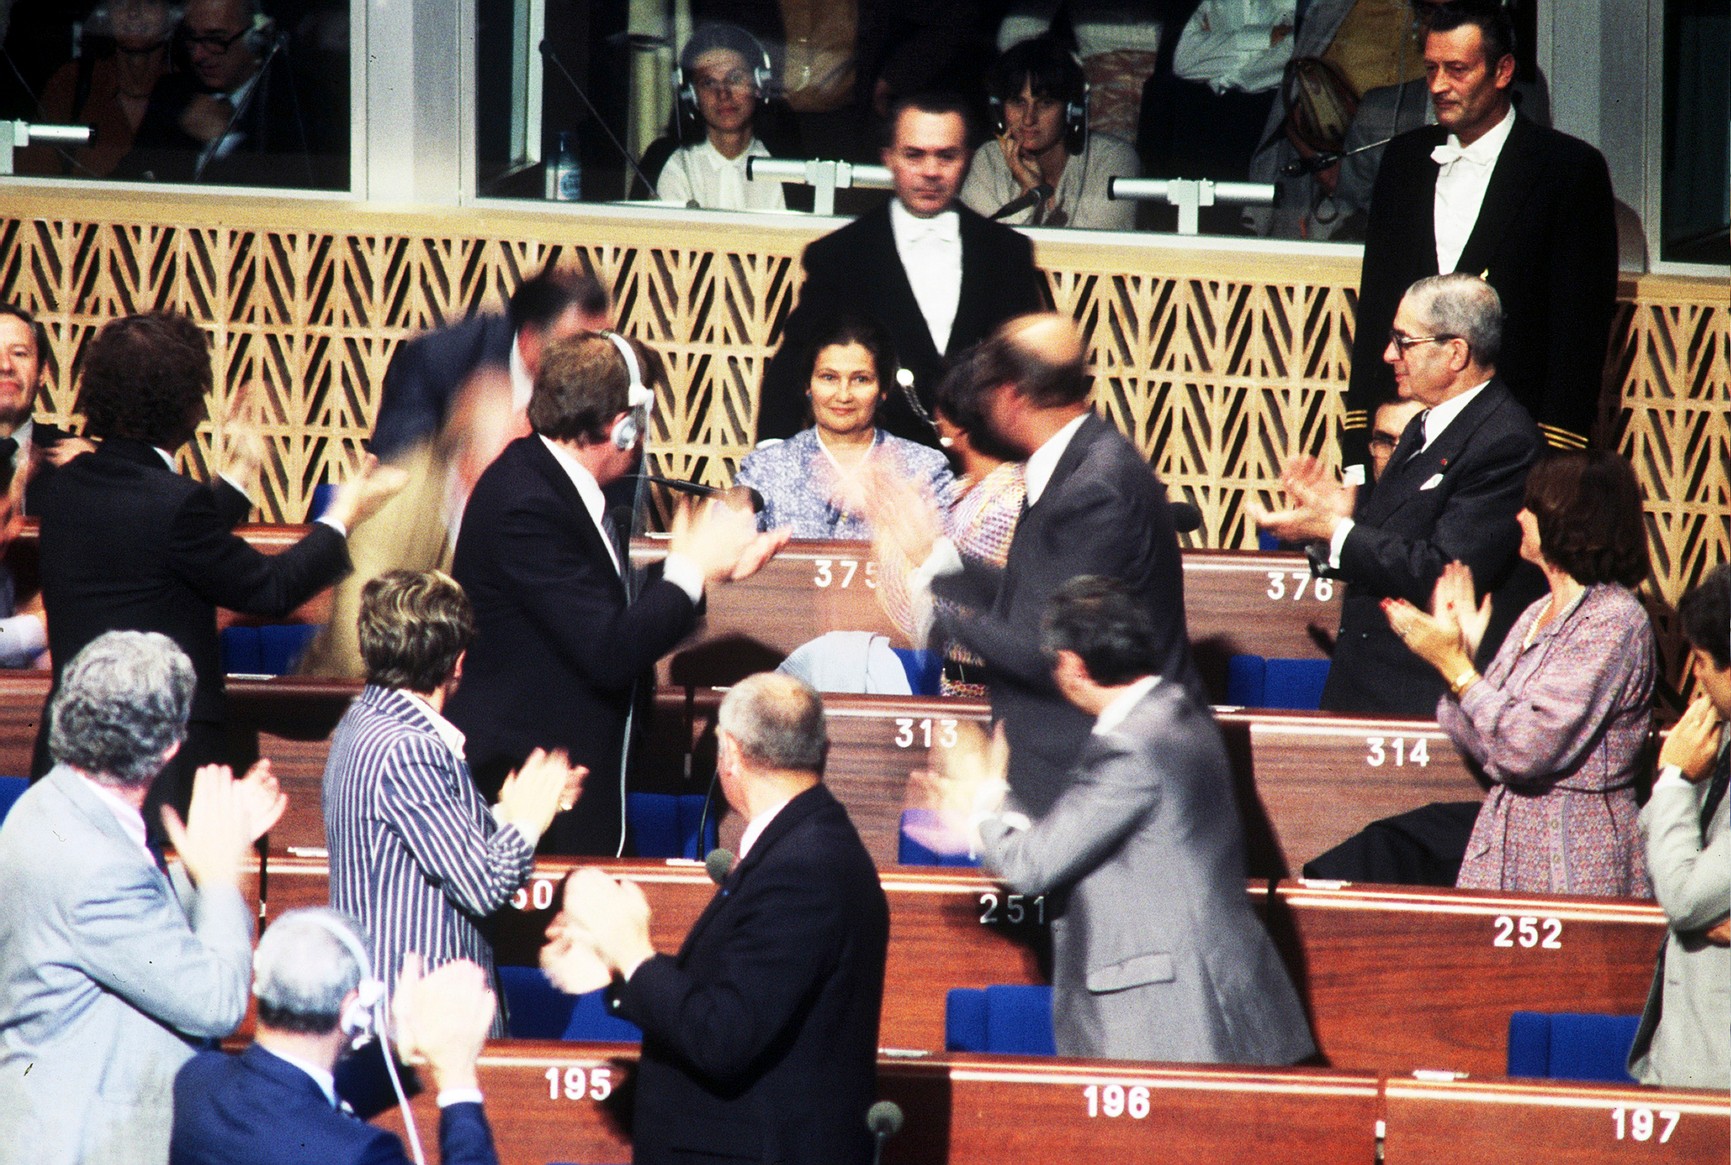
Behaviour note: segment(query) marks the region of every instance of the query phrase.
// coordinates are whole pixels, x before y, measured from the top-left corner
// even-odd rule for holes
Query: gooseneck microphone
[[[537,46],[540,54],[552,63],[598,124],[615,150],[624,160],[628,166],[652,197],[656,188],[642,169],[635,158],[614,133],[598,111],[586,92],[546,40],[542,39]]]
[[[1040,183],[1004,205],[990,216],[990,220],[996,221],[1040,204],[1053,196],[1054,188],[1050,184]]]
[[[718,887],[725,881],[732,869],[736,859],[734,853],[727,849],[718,847],[707,854],[704,860],[705,872]]]
[[[635,474],[642,481],[659,485],[679,492],[698,497],[723,499],[742,498],[750,504],[753,513],[761,513],[766,503],[761,493],[749,486],[717,487],[679,479],[673,479],[647,473]]]
[[[866,1124],[874,1139],[873,1165],[878,1165],[885,1142],[900,1131],[904,1123],[904,1112],[894,1101],[882,1100],[871,1105],[866,1115]]]
[[[1321,151],[1307,158],[1297,158],[1285,164],[1281,170],[1283,176],[1291,178],[1301,177],[1317,173],[1346,158],[1385,146],[1394,139],[1392,135],[1348,150]]]

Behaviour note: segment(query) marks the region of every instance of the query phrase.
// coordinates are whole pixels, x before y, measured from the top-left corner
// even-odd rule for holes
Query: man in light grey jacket
[[[1678,613],[1701,694],[1669,734],[1659,756],[1659,775],[1640,819],[1653,887],[1670,925],[1629,1061],[1629,1071],[1644,1083],[1721,1090],[1731,1087],[1731,895],[1731,828],[1726,791],[1731,771],[1731,645],[1731,564],[1719,566],[1680,601]]]
[[[285,801],[264,761],[239,782],[219,765],[198,770],[187,824],[174,817],[166,826],[187,878],[170,874],[148,846],[141,809],[149,786],[182,743],[195,681],[191,663],[169,638],[152,632],[109,632],[89,643],[67,666],[53,704],[49,743],[56,767],[19,799],[0,830],[0,1124],[0,1165],[95,1165],[167,1161],[174,1074],[192,1053],[189,1040],[228,1036],[246,1014],[251,964],[251,920],[239,886],[252,842],[280,816]]]
[[[1003,805],[1006,750],[952,749],[952,798],[964,793],[978,809],[977,832],[986,866],[1019,893],[1047,896],[1054,955],[1054,1035],[1060,1056],[1277,1065],[1295,1063],[1316,1051],[1298,997],[1267,933],[1248,905],[1243,841],[1226,753],[1211,715],[1181,685],[1155,676],[1156,640],[1149,613],[1116,581],[1083,575],[1060,587],[1047,607],[1042,638],[1063,696],[1096,720],[1055,802],[1037,821]]]

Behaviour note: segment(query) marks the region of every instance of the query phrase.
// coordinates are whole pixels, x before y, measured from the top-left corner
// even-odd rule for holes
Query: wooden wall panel
[[[358,458],[389,356],[402,338],[498,305],[523,276],[549,261],[589,269],[613,290],[624,329],[656,345],[668,358],[672,386],[658,404],[649,444],[654,471],[725,485],[755,426],[755,386],[798,287],[798,255],[816,227],[622,213],[606,217],[521,210],[421,210],[237,197],[175,197],[12,186],[0,225],[0,295],[33,308],[49,330],[52,378],[41,412],[65,420],[73,407],[71,367],[97,327],[123,312],[170,308],[194,315],[211,332],[218,376],[212,415],[220,418],[229,396],[250,381],[263,387],[274,457],[258,500],[263,520],[301,520],[314,484],[338,477]],[[1284,460],[1304,450],[1332,457],[1350,356],[1359,256],[1354,248],[1321,246],[1289,253],[1152,239],[1110,248],[1045,235],[1037,248],[1057,305],[1082,321],[1097,378],[1097,406],[1136,441],[1171,488],[1197,502],[1205,520],[1194,544],[1229,548],[1255,545],[1247,504],[1264,499]],[[1727,281],[1627,276],[1609,363],[1606,424],[1645,481],[1655,561],[1654,605],[1665,608],[1711,565],[1731,559],[1731,309]],[[223,435],[209,423],[188,455],[194,471],[204,473]]]

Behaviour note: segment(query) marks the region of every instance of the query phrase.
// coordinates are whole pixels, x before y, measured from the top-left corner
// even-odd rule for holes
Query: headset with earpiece
[[[612,342],[621,355],[629,380],[626,412],[615,421],[609,433],[609,439],[613,446],[622,451],[632,449],[647,432],[650,412],[654,399],[653,393],[643,382],[640,364],[629,342],[615,331],[604,331],[600,333]]]
[[[726,49],[738,53],[745,58],[752,69],[753,93],[759,102],[768,100],[772,92],[773,70],[771,59],[761,41],[748,31],[736,25],[699,27],[682,51],[672,73],[676,99],[676,117],[682,139],[687,126],[702,126],[693,74],[698,56],[716,49]]]
[[[253,15],[250,25],[244,34],[243,41],[246,49],[254,55],[261,55],[267,50],[276,35],[276,24],[272,18],[260,11]]]

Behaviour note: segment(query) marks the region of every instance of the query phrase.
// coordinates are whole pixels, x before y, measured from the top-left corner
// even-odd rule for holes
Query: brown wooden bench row
[[[679,686],[726,685],[746,674],[775,666],[797,646],[829,630],[875,630],[901,645],[907,642],[879,605],[869,546],[861,542],[793,542],[751,580],[714,589],[700,630],[661,665],[661,682]],[[1312,580],[1302,554],[1197,550],[1183,552],[1187,622],[1198,662],[1215,700],[1224,700],[1228,657],[1241,652],[1276,657],[1322,658],[1322,639],[1331,639],[1338,625],[1340,593],[1332,582]],[[5,552],[22,594],[35,589],[37,548],[34,524],[29,522]],[[252,525],[239,528],[244,537],[269,554],[292,546],[307,530],[300,525]],[[324,623],[330,616],[330,593],[324,590],[285,619],[263,620],[222,612],[222,625],[268,622]],[[664,553],[665,542],[654,537],[637,540],[633,557],[648,562]]]
[[[877,1091],[902,1107],[907,1123],[882,1154],[885,1165],[1002,1165],[1006,1162],[1203,1162],[1218,1165],[1431,1165],[1448,1161],[1478,1165],[1692,1163],[1723,1160],[1731,1123],[1731,1100],[1723,1093],[1553,1082],[1521,1083],[1498,1079],[1427,1080],[1330,1069],[1250,1070],[957,1054],[914,1059],[880,1057]],[[625,1045],[500,1041],[487,1046],[479,1070],[500,1159],[508,1165],[626,1162],[631,1158],[629,1098],[637,1048]],[[437,1114],[431,1096],[414,1102],[421,1130],[437,1129]],[[377,1122],[400,1131],[401,1119],[393,1110]]]
[[[1248,887],[1304,999],[1319,1044],[1330,1065],[1396,1073],[1422,1068],[1496,1075],[1504,1069],[1508,1018],[1514,1010],[1639,1013],[1666,924],[1658,907],[1646,902],[1368,886],[1321,887],[1284,882]],[[943,1047],[945,995],[949,988],[1049,982],[1043,962],[1046,902],[1010,894],[976,871],[887,871],[881,876],[892,914],[881,1046],[936,1052]],[[657,949],[675,951],[714,889],[700,866],[640,860],[602,863],[603,869],[641,884],[652,905]],[[529,885],[492,920],[492,938],[501,964],[534,965],[565,874],[579,861],[541,860]],[[267,917],[328,900],[328,870],[323,860],[270,858],[264,896]]]

